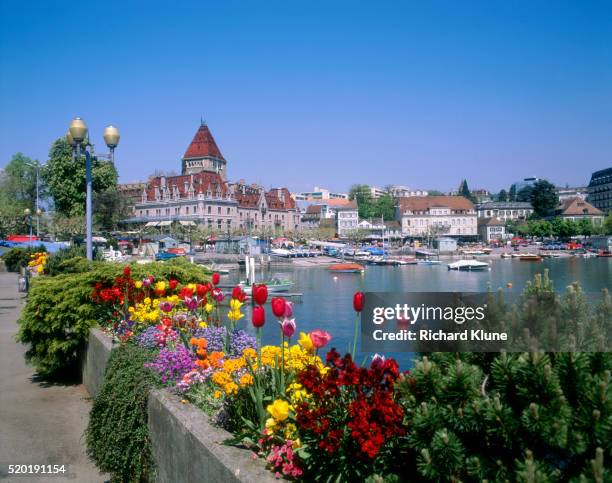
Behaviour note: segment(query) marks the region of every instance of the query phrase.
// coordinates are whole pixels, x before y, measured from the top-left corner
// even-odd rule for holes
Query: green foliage
[[[508,201],[508,194],[505,189],[501,189],[497,196],[497,201],[501,202],[505,202]]]
[[[26,248],[18,247],[12,248],[3,254],[1,258],[5,263],[6,267],[9,272],[19,272],[21,268],[27,266],[31,255],[38,252],[46,252],[46,248],[42,245],[34,247],[24,247]]]
[[[547,216],[558,205],[559,201],[555,186],[546,180],[539,180],[531,186],[527,186],[519,191],[516,195],[516,201],[530,202],[532,204],[535,216],[542,217]]]
[[[349,192],[349,199],[357,202],[359,213],[359,217],[365,219],[378,218],[382,218],[387,221],[395,219],[395,201],[390,195],[385,194],[376,199],[372,197],[371,191],[369,186],[364,184],[351,185]]]
[[[533,353],[431,353],[417,360],[411,373],[399,384],[399,398],[405,410],[408,434],[403,444],[408,457],[416,457],[416,477],[440,481],[514,481],[537,482],[570,481],[608,481],[610,470],[604,469],[604,459],[609,462],[612,455],[612,354],[607,352]],[[496,308],[495,319],[518,318],[525,324],[547,314],[566,325],[558,331],[573,333],[577,343],[597,336],[596,329],[589,328],[589,305],[578,286],[571,286],[563,297],[556,296],[550,280],[545,276],[536,278],[526,288],[516,314],[509,314],[500,297],[491,297],[488,304]],[[594,308],[594,314],[609,331],[612,306],[609,295],[605,291],[601,303]],[[533,327],[535,337],[545,336],[546,329]]]
[[[508,201],[512,202],[514,201],[518,201],[516,200],[517,194],[516,186],[514,183],[510,188],[508,195]]]
[[[103,231],[111,231],[117,228],[119,221],[129,216],[129,209],[126,198],[119,195],[116,190],[109,190],[100,193],[96,193],[93,200],[94,216],[94,223],[96,228]]]
[[[468,185],[467,180],[464,179],[461,183],[458,192],[459,196],[462,196],[473,202],[475,201],[475,200],[470,191]]]
[[[27,301],[20,318],[17,340],[30,346],[25,356],[41,375],[51,375],[72,366],[77,362],[80,350],[87,339],[89,330],[103,317],[105,308],[90,299],[94,283],[110,284],[117,276],[121,275],[124,265],[102,262],[89,262],[79,258],[64,261],[71,269],[63,268],[63,275],[34,277]],[[185,283],[206,281],[207,277],[203,269],[182,259],[176,259],[166,262],[160,262],[143,265],[135,264],[131,265],[133,278],[143,278],[148,275],[161,279],[177,278]]]
[[[119,346],[111,352],[103,384],[94,401],[86,434],[87,450],[89,456],[94,460],[101,471],[111,474],[111,482],[134,482],[153,481],[155,464],[150,443],[147,421],[147,403],[149,391],[162,385],[159,376],[143,366],[152,360],[153,352],[136,346],[124,344]]]
[[[84,213],[86,193],[85,188],[85,167],[84,156],[79,159],[72,159],[72,148],[63,137],[54,142],[49,153],[49,160],[43,171],[43,176],[49,188],[49,192],[53,199],[56,211],[61,215],[67,217],[75,217]],[[94,158],[92,162],[92,170],[93,190],[94,194],[115,190],[117,185],[117,171],[112,163]]]
[[[80,273],[86,271],[91,267],[85,258],[85,247],[83,246],[72,245],[68,247],[60,249],[49,257],[45,266],[44,272],[46,275],[55,276],[64,273]]]

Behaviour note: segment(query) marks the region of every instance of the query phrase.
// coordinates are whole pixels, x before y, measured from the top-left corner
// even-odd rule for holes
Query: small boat
[[[338,264],[330,265],[327,269],[332,272],[339,273],[360,273],[364,272],[364,266],[359,264],[353,263],[342,263]]]
[[[269,293],[288,292],[293,286],[293,281],[286,279],[273,278],[266,281],[256,282],[256,285],[266,285]],[[252,295],[252,285],[248,285],[243,280],[239,285],[244,291],[248,295]]]
[[[208,266],[203,264],[199,264],[199,266],[203,267],[205,270],[218,273],[222,275],[230,274],[230,270],[226,268],[221,268],[213,266],[215,265]]]
[[[448,264],[448,270],[473,271],[479,271],[488,270],[490,267],[488,263],[474,260],[459,260],[459,261]]]
[[[438,260],[418,260],[415,262],[419,265],[439,265],[442,263]]]
[[[612,257],[612,252],[607,250],[600,250],[597,255],[597,257]]]
[[[513,254],[505,252],[501,254],[501,258],[508,259],[508,258],[512,258],[513,256]]]
[[[539,255],[530,253],[525,253],[527,254],[523,254],[518,258],[522,261],[541,261],[542,259],[543,258]]]

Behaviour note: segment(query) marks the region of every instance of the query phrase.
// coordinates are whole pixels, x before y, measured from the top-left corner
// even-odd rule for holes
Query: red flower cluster
[[[301,432],[319,448],[333,454],[342,446],[349,451],[353,448],[354,453],[346,456],[351,457],[374,459],[388,439],[405,434],[403,419],[403,410],[394,400],[394,385],[399,376],[398,364],[392,359],[374,362],[370,368],[361,368],[356,365],[349,354],[342,357],[334,348],[327,355],[327,364],[330,369],[325,376],[314,366],[309,366],[298,377],[299,381],[312,396],[312,401],[298,404],[296,419]],[[350,436],[354,445],[348,441],[343,445],[342,440]]]

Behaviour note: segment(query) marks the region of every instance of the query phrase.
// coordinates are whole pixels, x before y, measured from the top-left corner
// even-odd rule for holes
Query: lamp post
[[[32,230],[32,226],[31,211],[29,208],[25,208],[24,210],[24,214],[28,222],[29,228],[29,241],[31,245],[33,235]]]
[[[87,136],[88,130],[86,123],[80,117],[76,117],[71,122],[66,136],[67,142],[72,146],[73,154],[77,159],[80,158],[82,144],[85,156],[86,164],[86,249],[87,259],[92,260],[93,256],[92,229],[92,157],[101,158],[105,158],[114,163],[114,150],[118,144],[120,137],[118,129],[111,125],[107,126],[104,130],[103,134],[104,140],[110,150],[110,154],[95,154],[94,147],[89,141]]]
[[[40,194],[39,196],[40,186],[39,182],[40,174],[40,170],[41,164],[37,161],[34,163],[26,163],[26,165],[31,167],[35,169],[36,175],[36,209],[35,209],[37,217],[36,220],[36,230],[37,238],[40,239],[40,215],[42,214],[42,210],[40,208]]]

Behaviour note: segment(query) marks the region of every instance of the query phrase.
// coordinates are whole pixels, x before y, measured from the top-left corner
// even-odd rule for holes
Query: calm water
[[[510,281],[513,285],[512,291],[520,293],[527,281],[547,267],[557,291],[564,291],[566,286],[576,281],[580,283],[585,292],[598,292],[605,287],[612,288],[612,258],[559,258],[537,262],[497,259],[491,260],[492,270],[481,272],[467,272],[449,271],[444,263],[438,266],[411,265],[395,267],[367,266],[364,274],[332,274],[323,267],[310,268],[292,267],[277,269],[265,276],[276,274],[292,279],[296,283],[291,291],[303,293],[302,303],[296,303],[294,314],[299,331],[307,332],[319,328],[329,331],[334,336],[330,345],[344,353],[352,343],[354,330],[355,316],[352,306],[352,298],[355,291],[484,291],[490,286],[494,289],[505,286]],[[263,337],[264,344],[278,344],[280,335],[276,321],[272,313],[268,312]],[[409,367],[412,355],[405,354],[386,354],[396,357],[403,368]],[[240,277],[235,272],[227,276],[226,281],[235,282]],[[356,359],[360,362],[371,354],[362,354]],[[244,272],[239,275],[244,279]]]

